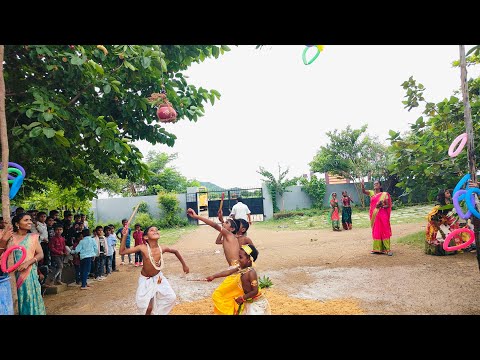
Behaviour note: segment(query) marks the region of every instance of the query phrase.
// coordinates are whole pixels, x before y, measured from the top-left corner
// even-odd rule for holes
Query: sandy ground
[[[392,225],[393,236],[392,247],[395,256],[371,255],[371,230],[367,228],[338,232],[326,230],[280,231],[256,229],[254,223],[248,234],[260,252],[256,267],[260,276],[268,275],[275,286],[267,291],[273,314],[480,314],[480,274],[474,253],[463,253],[451,256],[438,257],[424,254],[421,248],[396,243],[394,239],[426,228],[424,223]],[[166,253],[164,273],[169,280],[177,295],[177,304],[171,314],[212,314],[213,306],[210,297],[214,289],[222,280],[218,279],[210,283],[188,280],[203,278],[225,268],[226,263],[221,246],[214,244],[217,232],[210,227],[202,225],[194,232],[181,239],[174,247],[180,251],[190,268],[190,274],[184,275],[180,264],[174,255]],[[48,314],[136,314],[135,295],[140,268],[125,265],[102,282],[90,281],[92,291],[81,291],[77,286],[70,286],[68,290],[56,295],[45,295],[45,303]]]

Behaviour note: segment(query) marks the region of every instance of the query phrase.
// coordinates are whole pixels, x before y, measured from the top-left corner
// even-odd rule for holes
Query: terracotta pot
[[[158,107],[157,112],[157,116],[161,122],[175,122],[176,120],[177,114],[175,110],[168,104],[163,104]]]

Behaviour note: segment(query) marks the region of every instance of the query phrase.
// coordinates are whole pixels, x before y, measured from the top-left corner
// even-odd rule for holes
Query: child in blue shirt
[[[80,266],[81,280],[82,284],[81,289],[84,290],[90,289],[90,285],[87,284],[88,275],[91,269],[92,261],[98,252],[98,248],[95,239],[91,237],[91,233],[89,229],[85,229],[82,231],[83,239],[79,243],[74,250],[71,250],[71,254],[80,254]]]

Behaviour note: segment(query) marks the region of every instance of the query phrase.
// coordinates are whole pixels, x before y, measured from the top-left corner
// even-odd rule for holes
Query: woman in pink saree
[[[374,190],[366,190],[362,180],[362,192],[370,197],[370,208],[369,212],[372,231],[373,247],[372,254],[386,254],[392,257],[393,253],[390,248],[390,239],[392,234],[390,222],[392,203],[390,195],[386,192],[384,192],[379,181],[374,181]]]
[[[43,252],[39,242],[39,233],[28,233],[32,226],[32,221],[30,215],[23,213],[14,217],[12,222],[14,227],[14,232],[12,245],[21,245],[25,247],[27,251],[26,257],[22,264],[16,269],[15,274],[17,282],[17,288],[19,315],[45,315],[46,312],[41,292],[41,286],[38,279],[37,266],[39,261],[43,259]],[[15,263],[20,260],[22,254],[20,250],[15,250],[11,253],[13,254]]]

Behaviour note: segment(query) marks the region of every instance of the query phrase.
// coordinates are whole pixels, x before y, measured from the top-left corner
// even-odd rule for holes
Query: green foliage
[[[168,227],[172,227],[185,226],[188,224],[188,220],[180,218],[180,214],[181,210],[176,194],[173,193],[162,192],[158,194],[158,199],[159,207],[162,213],[163,217],[160,221],[159,225],[163,228]]]
[[[304,178],[300,178],[300,183],[303,187],[301,189],[309,195],[312,201],[314,207],[319,209],[323,207],[323,201],[326,190],[325,180],[319,179],[314,175],[312,175],[310,180]]]
[[[473,53],[478,56],[479,54],[480,56],[480,45],[477,45],[473,47],[466,53],[466,57],[467,56]]]
[[[91,208],[91,201],[86,199],[79,199],[77,189],[73,188],[62,188],[57,184],[51,181],[39,182],[43,190],[31,192],[28,197],[16,202],[17,206],[20,206],[26,209],[46,209],[51,210],[55,209],[66,210],[70,210],[76,213],[87,213]]]
[[[264,275],[263,277],[259,277],[258,287],[261,289],[273,287],[274,285],[270,278],[268,276]]]
[[[169,100],[177,112],[177,120],[186,119],[196,122],[204,113],[204,103],[209,101],[213,104],[221,95],[215,89],[209,90],[188,83],[183,73],[193,62],[202,62],[208,57],[216,57],[230,49],[226,46],[203,45],[48,45],[6,45],[4,71],[6,91],[6,106],[8,134],[12,161],[19,163],[26,169],[29,181],[24,183],[26,197],[34,189],[43,189],[41,182],[48,179],[55,182],[62,188],[78,188],[77,195],[81,199],[93,198],[97,189],[102,187],[99,173],[109,176],[115,174],[120,178],[135,181],[148,178],[149,170],[142,162],[142,154],[133,142],[143,139],[152,144],[174,145],[176,136],[166,130],[156,117],[155,110],[147,99],[153,93],[159,93],[164,86]]]
[[[425,244],[426,234],[425,236],[425,231],[421,231],[401,237],[396,240],[397,243],[405,244],[409,245],[413,245],[417,247],[423,247]]]
[[[321,147],[313,159],[309,164],[312,172],[329,173],[343,177],[352,181],[355,185],[357,192],[363,208],[365,205],[363,195],[361,191],[361,187],[358,181],[367,176],[378,176],[378,180],[384,180],[388,175],[388,166],[391,160],[388,154],[386,146],[380,143],[378,139],[365,133],[368,125],[364,125],[359,129],[353,129],[349,126],[344,130],[339,131],[336,129],[332,132],[327,132],[330,142],[328,145]]]
[[[126,179],[122,179],[116,174],[112,174],[108,175],[104,174],[100,174],[97,170],[95,173],[100,182],[99,186],[98,191],[105,191],[109,196],[120,195],[124,197],[134,196],[136,192],[132,192],[131,182]]]
[[[89,209],[83,213],[86,215],[86,219],[88,223],[88,225],[90,229],[94,229],[97,225],[95,219],[94,213],[93,213],[92,209]]]
[[[458,97],[453,95],[437,103],[424,101],[423,116],[419,117],[415,123],[411,124],[409,131],[402,135],[391,130],[391,152],[394,160],[389,168],[392,174],[396,174],[400,180],[396,186],[403,190],[409,201],[417,202],[433,200],[440,189],[453,188],[461,177],[468,171],[467,153],[465,149],[456,158],[450,158],[448,154],[449,146],[456,137],[465,132],[464,114],[463,103]],[[480,78],[469,80],[468,84],[475,139],[475,153],[480,153],[480,140],[477,136],[480,132],[480,100],[479,96],[480,88]],[[411,108],[413,99],[423,98],[415,94],[420,88],[412,78],[408,83],[407,98],[407,107]],[[423,197],[415,198],[414,193],[422,193]]]
[[[419,83],[418,86],[412,75],[407,82],[406,80],[401,86],[407,91],[405,96],[407,99],[402,102],[409,111],[413,108],[418,107],[420,101],[424,101],[423,93],[425,89],[424,85]]]
[[[138,213],[141,214],[149,214],[149,209],[148,205],[145,201],[141,201],[138,208]]]
[[[282,172],[280,165],[278,165],[278,176],[277,178],[270,172],[265,169],[261,166],[257,172],[264,177],[264,181],[271,195],[273,204],[273,209],[275,213],[279,211],[278,207],[276,203],[277,194],[281,197],[286,191],[289,191],[285,189],[289,186],[296,185],[299,181],[298,177],[291,179],[286,179],[286,175],[289,173],[289,168],[288,168]],[[282,210],[284,207],[282,205]]]
[[[319,229],[331,229],[332,227],[329,217],[329,210],[307,209],[302,209],[296,214],[290,211],[294,216],[272,219],[255,223],[255,228],[279,231],[314,230]],[[425,218],[432,208],[432,204],[426,205],[419,205],[404,207],[397,209],[394,207],[391,214],[391,225],[402,224],[419,223],[424,225],[426,220]],[[369,209],[364,209],[356,208],[352,210],[352,220],[354,229],[366,228],[370,228]]]
[[[200,183],[196,180],[189,180],[173,167],[167,167],[167,165],[178,157],[177,153],[170,155],[161,152],[151,151],[147,154],[146,163],[151,173],[148,179],[143,183],[138,185],[145,188],[145,190],[138,193],[138,195],[154,195],[160,192],[169,192],[182,193],[186,192],[187,187],[195,186],[199,186]]]
[[[146,213],[137,213],[131,225],[132,227],[137,223],[141,225],[142,229],[144,229],[149,226],[158,226],[157,221],[156,221],[152,218],[150,214]]]

